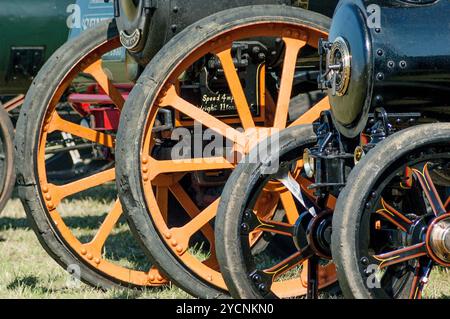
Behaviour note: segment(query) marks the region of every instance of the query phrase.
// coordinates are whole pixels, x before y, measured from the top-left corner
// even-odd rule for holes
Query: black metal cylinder
[[[336,94],[330,89],[330,100],[335,123],[342,134],[348,137],[356,137],[365,126],[369,115],[376,107],[384,107],[389,113],[408,112],[425,112],[431,117],[450,112],[450,2],[441,0],[343,0],[338,4],[330,33],[330,43],[334,42],[339,38],[344,40],[348,47],[351,61],[348,87],[343,95]]]
[[[225,0],[212,0],[208,1],[202,0],[117,0],[115,4],[119,6],[119,15],[116,19],[121,35],[122,42],[128,49],[134,58],[142,65],[147,64],[150,60],[162,47],[166,43],[175,35],[191,24],[201,19],[210,15],[227,9],[251,5],[271,4],[300,6],[326,15],[331,16],[338,1],[339,0]]]

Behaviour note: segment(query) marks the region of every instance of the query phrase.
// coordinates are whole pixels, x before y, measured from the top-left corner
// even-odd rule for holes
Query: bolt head
[[[256,283],[260,282],[261,278],[262,277],[258,274],[254,274],[252,277],[253,281]]]
[[[249,226],[248,224],[244,223],[242,224],[241,225],[241,230],[245,232],[248,232],[250,227]]]
[[[258,288],[261,292],[265,292],[267,291],[267,287],[266,284],[260,284],[259,286],[258,284]]]
[[[365,265],[366,267],[369,263],[369,259],[366,257],[361,258],[361,264]]]
[[[384,80],[384,74],[381,72],[376,75],[377,80],[381,81]]]

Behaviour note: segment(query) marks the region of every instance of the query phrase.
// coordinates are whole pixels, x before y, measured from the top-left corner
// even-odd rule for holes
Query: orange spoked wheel
[[[313,191],[308,188],[313,182],[306,177],[303,167],[303,151],[307,148],[313,146],[317,140],[311,126],[297,126],[285,130],[281,133],[276,151],[253,163],[246,161],[238,166],[230,177],[223,192],[216,219],[216,248],[223,275],[233,297],[238,298],[290,298],[300,296],[317,299],[319,290],[326,288],[333,288],[336,278],[335,266],[331,261],[331,252],[330,248],[332,215],[336,199],[330,195],[326,198],[316,198]],[[272,249],[261,250],[255,253],[251,248],[255,236],[272,236],[272,242],[283,242],[286,248],[282,253],[274,254]],[[259,217],[259,213],[261,206],[274,210],[281,209],[286,213],[281,222]],[[279,159],[278,164],[269,170],[266,163],[273,163],[275,159]],[[333,290],[327,289],[327,294]]]
[[[115,191],[115,168],[114,149],[118,118],[127,96],[128,85],[123,85],[121,77],[125,72],[119,59],[121,55],[119,38],[114,22],[108,22],[88,31],[75,40],[66,44],[56,52],[43,68],[31,87],[22,110],[17,130],[17,159],[19,192],[34,229],[40,241],[49,254],[74,276],[96,287],[107,288],[121,286],[133,287],[156,286],[166,283],[165,279],[150,263],[134,241],[122,217],[122,210]],[[100,206],[96,211],[93,202],[85,200],[95,198]]]
[[[200,21],[188,28],[166,45],[147,67],[131,94],[123,115],[125,125],[119,129],[117,148],[119,193],[133,228],[149,254],[172,281],[193,295],[204,298],[228,296],[227,288],[217,261],[214,234],[214,221],[224,184],[239,159],[261,140],[286,127],[314,121],[329,106],[326,98],[316,100],[305,108],[292,102],[294,96],[308,94],[317,89],[315,73],[318,69],[317,47],[319,39],[327,37],[329,19],[314,13],[290,7],[274,6],[253,6],[222,12]],[[272,208],[280,195],[273,191],[266,203],[258,209],[258,216],[263,219],[278,220],[285,214]],[[254,234],[251,245],[255,251],[263,250],[270,245],[271,237]],[[289,288],[284,295],[294,297],[305,292]]]

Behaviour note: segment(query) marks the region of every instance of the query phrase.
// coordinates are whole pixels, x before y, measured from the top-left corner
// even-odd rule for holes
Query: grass
[[[43,249],[28,224],[24,210],[19,199],[15,198],[10,201],[0,217],[0,299],[9,298],[29,298],[36,299],[45,298],[58,299],[87,298],[91,299],[106,298],[124,299],[131,298],[170,298],[170,299],[191,297],[176,287],[172,286],[163,288],[138,291],[125,289],[121,290],[102,291],[81,283],[77,288],[69,288],[67,284],[69,277],[64,269],[57,264]],[[79,196],[61,204],[61,209],[65,216],[66,223],[71,226],[78,225],[74,231],[78,238],[83,238],[87,240],[92,237],[107,210],[113,204],[113,199],[106,196],[95,196],[87,197]],[[133,267],[145,264],[146,259],[137,247],[131,237],[127,235],[128,229],[125,222],[121,222],[119,227],[115,230],[111,240],[107,245],[114,245],[108,258],[113,259],[120,264]]]
[[[69,288],[67,284],[69,277],[65,271],[51,258],[47,254],[39,243],[34,233],[29,226],[22,206],[18,198],[13,198],[9,203],[0,217],[0,299],[7,298],[29,298],[36,299],[45,298],[58,299],[87,298],[91,299],[106,298],[122,299],[141,298],[191,298],[188,294],[173,286],[156,289],[148,289],[140,291],[124,289],[120,290],[102,291],[81,283],[77,288]],[[89,241],[94,235],[109,208],[114,204],[115,194],[113,189],[103,187],[92,192],[81,194],[62,203],[60,209],[66,223],[71,227],[78,238],[84,242]],[[125,266],[146,269],[148,265],[147,260],[134,240],[130,235],[126,223],[121,221],[106,245],[106,254],[107,258]],[[450,298],[450,273],[448,269],[437,268],[433,270],[430,282],[426,289],[424,294],[426,298]]]

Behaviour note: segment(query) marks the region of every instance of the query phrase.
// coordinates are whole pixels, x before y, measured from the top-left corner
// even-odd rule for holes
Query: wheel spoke
[[[448,208],[450,204],[450,196],[449,196],[446,201],[444,205],[445,209],[449,209]]]
[[[189,247],[189,241],[192,236],[203,228],[216,216],[217,210],[219,203],[220,199],[218,199],[210,205],[185,225],[180,228],[171,228],[170,232],[172,239],[172,245],[180,255],[185,253]]]
[[[294,39],[288,38],[283,38],[286,48],[279,92],[278,97],[275,118],[274,123],[274,127],[281,129],[285,128],[288,117],[289,106],[291,98],[292,93],[292,89],[294,78],[298,54],[301,48],[305,46],[306,42],[301,40]]]
[[[44,186],[43,188],[44,196],[48,202],[50,202],[54,205],[49,205],[55,207],[60,201],[69,196],[103,184],[109,182],[114,181],[115,177],[115,170],[116,169],[112,168],[99,173],[94,174],[88,177],[83,178],[74,182],[59,186],[60,185],[49,184],[48,189]]]
[[[259,198],[255,205],[254,210],[257,211],[259,216],[265,220],[269,220],[273,218],[277,210],[279,199],[280,201],[279,194],[275,194],[267,192],[264,196]],[[260,239],[263,234],[263,231],[257,230],[249,233],[249,238],[250,246],[252,246]]]
[[[165,173],[172,173],[189,172],[211,170],[230,169],[234,169],[234,164],[222,157],[214,157],[212,158],[200,158],[180,160],[159,160],[149,159],[150,163],[151,171],[147,176],[150,180],[154,180],[158,175]]]
[[[90,141],[110,148],[114,148],[115,144],[115,139],[112,135],[106,134],[100,132],[77,124],[67,121],[63,119],[55,112],[52,117],[48,131],[50,133],[56,131],[66,132]]]
[[[427,255],[427,251],[425,243],[422,243],[411,246],[408,246],[394,251],[372,256],[380,268],[384,268],[393,265],[421,257]]]
[[[293,237],[294,235],[295,227],[291,224],[269,220],[263,220],[259,217],[251,210],[247,210],[244,215],[244,219],[241,225],[241,233],[245,235],[255,231],[260,231],[264,232],[275,233],[286,236]]]
[[[113,230],[115,226],[120,218],[123,212],[119,199],[118,201],[117,199],[113,207],[106,217],[96,234],[93,240],[87,245],[94,249],[96,253],[101,254],[101,251],[104,246],[107,239]]]
[[[428,282],[432,267],[433,263],[430,261],[424,265],[423,266],[423,261],[419,261],[418,265],[416,267],[413,282],[411,286],[411,288],[409,298],[412,299],[420,299],[422,298],[423,290]]]
[[[269,219],[273,217],[277,209],[280,198],[279,193],[275,193],[268,191],[264,191],[264,189],[262,193],[255,204],[254,209],[254,210],[258,212],[258,215],[264,218],[265,219]]]
[[[172,85],[166,93],[160,104],[161,107],[171,106],[180,112],[188,116],[226,138],[244,148],[247,144],[248,140],[246,136],[242,133],[223,122],[215,117],[183,99],[177,94],[175,86]]]
[[[167,222],[168,220],[168,205],[169,201],[168,196],[168,191],[169,191],[168,187],[158,186],[156,188],[156,199],[158,203],[158,205],[165,221]]]
[[[265,274],[270,275],[273,281],[278,277],[283,274],[287,272],[296,266],[300,265],[313,256],[312,251],[307,247],[303,252],[297,252],[291,256],[282,261],[276,265],[270,268],[263,271]]]
[[[312,123],[315,121],[320,118],[321,113],[325,111],[330,109],[329,98],[327,97],[320,101],[305,113],[288,126],[290,127]]]
[[[381,202],[383,208],[377,211],[377,214],[379,214],[399,228],[401,230],[405,232],[407,232],[412,224],[412,221],[409,219],[403,214],[399,212],[394,208],[387,203],[386,203],[384,199],[382,197]]]
[[[247,129],[255,127],[255,126],[248,102],[246,97],[240,80],[235,67],[231,53],[231,49],[227,49],[217,54],[221,62],[222,67],[231,92],[233,96],[234,100],[243,128],[247,130]]]
[[[102,66],[102,60],[98,60],[92,64],[83,71],[92,76],[111,99],[117,108],[120,110],[123,108],[125,101],[122,95],[109,79]]]
[[[187,213],[192,220],[201,213],[200,209],[197,206],[179,183],[176,183],[169,187],[171,192]],[[205,223],[204,227],[201,228],[201,231],[211,245],[214,243],[214,231],[212,227],[209,223]]]
[[[428,162],[423,167],[422,172],[417,169],[413,169],[413,173],[420,183],[421,187],[427,198],[435,215],[439,216],[446,213],[446,210],[436,189],[431,177],[430,178],[428,167]]]
[[[284,191],[286,192],[281,192],[280,195],[281,202],[286,213],[286,215],[287,219],[290,224],[295,224],[299,217],[299,213],[296,206],[294,198],[291,192],[289,191]]]

